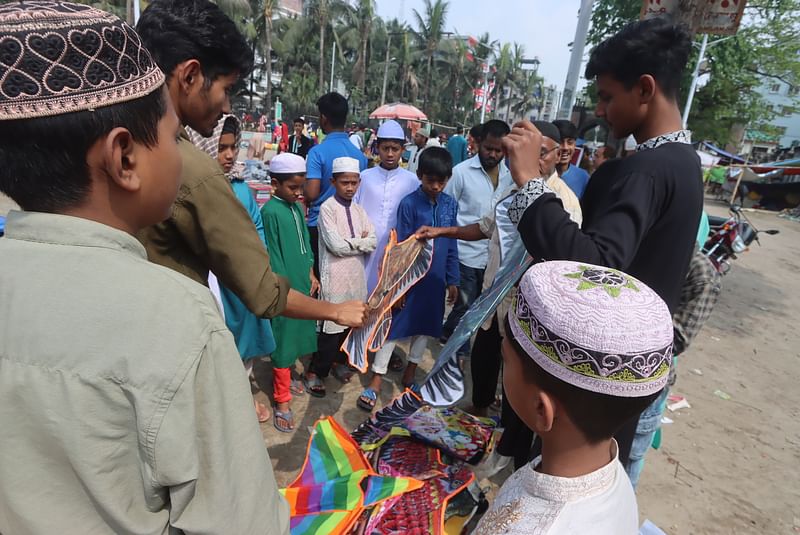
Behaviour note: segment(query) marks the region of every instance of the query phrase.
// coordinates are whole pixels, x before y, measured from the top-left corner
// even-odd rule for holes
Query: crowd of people
[[[0,71],[0,189],[23,208],[9,215],[0,255],[0,533],[289,533],[288,507],[279,493],[257,420],[288,434],[296,428],[291,403],[295,395],[325,396],[328,375],[348,384],[354,373],[340,348],[349,328],[361,327],[368,313],[365,302],[381,277],[383,252],[392,230],[401,239],[433,240],[432,265],[395,311],[388,340],[372,358],[371,376],[356,405],[372,413],[388,370],[402,370],[401,386],[418,391],[417,369],[429,344],[445,341],[516,248],[524,247],[536,263],[458,353],[472,380],[471,413],[482,417],[498,405],[503,435],[490,461],[494,473],[513,461],[514,471],[476,528],[476,533],[637,533],[638,515],[634,489],[675,372],[674,364],[707,318],[719,292],[719,279],[696,245],[704,200],[699,162],[682,124],[676,98],[692,42],[685,29],[664,18],[633,23],[593,49],[585,74],[598,84],[597,117],[605,118],[618,140],[633,135],[639,144],[625,159],[609,153],[591,176],[572,162],[578,130],[570,121],[507,123],[493,119],[443,140],[429,124],[416,129],[410,148],[402,125],[386,120],[370,138],[347,130],[348,99],[333,92],[316,101],[323,139],[316,144],[304,134],[305,121],[297,118],[281,152],[268,162],[273,197],[260,209],[243,179],[237,157],[243,125],[230,111],[230,89],[253,68],[253,54],[233,22],[209,0],[152,0],[134,28],[90,5],[25,0],[0,6],[4,56]],[[254,359],[266,356],[272,361],[272,409],[254,401],[249,380]],[[401,340],[409,346],[406,362],[393,352]],[[301,375],[294,368],[299,357],[311,358]],[[374,144],[378,162],[366,157]]]

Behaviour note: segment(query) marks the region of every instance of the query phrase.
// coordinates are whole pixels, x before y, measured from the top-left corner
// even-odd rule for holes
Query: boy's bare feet
[[[408,388],[414,383],[415,377],[415,373],[417,368],[417,364],[409,362],[406,367],[403,374],[402,379],[402,384],[404,388]]]
[[[254,405],[259,424],[260,423],[268,422],[272,415],[270,409],[265,405],[254,398]]]

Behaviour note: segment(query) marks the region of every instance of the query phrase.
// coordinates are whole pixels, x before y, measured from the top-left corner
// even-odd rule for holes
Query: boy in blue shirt
[[[390,358],[398,340],[405,339],[410,341],[409,359],[402,378],[402,387],[415,389],[414,378],[417,366],[421,360],[429,338],[438,339],[441,335],[445,306],[445,296],[450,304],[454,303],[458,293],[459,273],[457,242],[451,238],[435,238],[432,265],[427,273],[406,295],[404,307],[394,314],[392,325],[387,341],[376,354],[372,367],[373,375],[369,387],[363,391],[357,402],[358,407],[370,411],[375,407],[383,376],[386,372]],[[429,147],[420,156],[417,175],[421,182],[420,188],[403,198],[398,207],[397,226],[398,241],[403,241],[412,236],[421,226],[446,227],[456,225],[457,205],[455,199],[443,191],[452,173],[452,157],[446,149],[439,147]]]

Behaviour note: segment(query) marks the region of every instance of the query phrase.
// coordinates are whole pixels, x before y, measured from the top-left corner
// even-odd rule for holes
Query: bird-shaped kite
[[[341,348],[348,356],[349,364],[363,373],[367,371],[367,351],[376,352],[383,346],[390,331],[392,320],[392,308],[414,284],[423,278],[430,268],[433,257],[433,240],[419,240],[413,235],[401,243],[397,242],[396,230],[391,230],[389,240],[385,249],[378,282],[368,300],[368,317],[363,326],[350,331]]]
[[[290,530],[292,535],[320,534],[333,535],[345,534],[351,529],[364,510],[386,500],[420,488],[423,483],[411,477],[390,477],[378,476],[349,434],[330,416],[317,421],[309,441],[305,462],[299,476],[288,488],[280,490],[290,505]]]

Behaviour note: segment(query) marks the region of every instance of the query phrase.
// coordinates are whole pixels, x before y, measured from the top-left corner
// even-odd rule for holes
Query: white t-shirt
[[[354,133],[350,135],[349,139],[352,144],[359,150],[363,150],[363,145],[364,143],[363,136],[357,132],[354,132]]]

